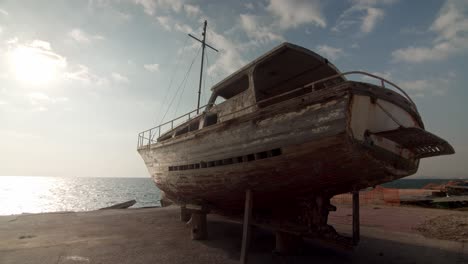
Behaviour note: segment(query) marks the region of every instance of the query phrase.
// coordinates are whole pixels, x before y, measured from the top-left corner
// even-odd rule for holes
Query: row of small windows
[[[228,165],[233,164],[253,161],[281,155],[282,153],[281,149],[277,148],[272,150],[251,154],[219,160],[214,161],[202,162],[193,164],[174,166],[169,166],[169,171],[173,171],[188,170],[213,167]]]

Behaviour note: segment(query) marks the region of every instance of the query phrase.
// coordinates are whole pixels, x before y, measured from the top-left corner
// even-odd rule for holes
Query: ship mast
[[[189,36],[198,41],[202,44],[202,51],[201,66],[200,70],[199,87],[198,93],[197,108],[197,114],[199,113],[200,103],[201,94],[202,80],[203,76],[204,58],[205,48],[206,46],[212,49],[217,52],[218,52],[218,50],[208,44],[206,44],[206,32],[207,22],[205,19],[204,24],[203,31],[202,36],[203,36],[202,40],[199,39],[190,34],[188,34]]]

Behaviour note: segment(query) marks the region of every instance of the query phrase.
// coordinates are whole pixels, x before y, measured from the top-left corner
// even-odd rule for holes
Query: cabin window
[[[249,154],[242,156],[233,157],[225,159],[206,162],[202,161],[199,163],[185,165],[175,166],[169,166],[168,169],[170,171],[189,170],[205,168],[221,166],[229,165],[238,163],[249,162],[257,160],[265,159],[281,155],[283,151],[279,148],[275,149]]]
[[[282,154],[282,153],[281,149],[277,148],[279,149],[275,149],[271,150],[271,155],[274,156],[278,156]]]
[[[188,132],[195,131],[199,129],[199,118],[198,120],[192,121],[191,122],[175,132],[175,136],[177,136],[188,133]]]
[[[212,96],[209,101],[209,105],[217,105],[223,103],[224,101],[229,99],[245,91],[249,88],[249,80],[248,75],[244,75],[240,77],[239,77],[233,81],[232,80],[228,81],[225,81],[228,83],[214,88]]]
[[[220,96],[217,96],[216,101],[215,99],[214,105],[218,105],[224,102],[225,100],[226,102],[226,99]]]
[[[220,96],[225,99],[228,99],[237,95],[245,91],[249,88],[249,82],[248,75],[244,75],[233,81],[231,81],[227,84],[216,89],[215,87],[216,95]]]
[[[268,157],[268,154],[265,150],[264,152],[260,152],[255,154],[255,159],[264,159]]]
[[[204,127],[210,126],[216,124],[218,119],[217,114],[215,113],[207,113],[207,115],[205,117]]]

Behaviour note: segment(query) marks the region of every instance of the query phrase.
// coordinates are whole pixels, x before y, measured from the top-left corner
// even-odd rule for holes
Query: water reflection
[[[159,206],[159,191],[154,185],[150,179],[134,178],[71,178],[49,177],[25,177],[3,176],[0,179],[0,215],[27,213],[52,212],[63,211],[81,211],[92,210],[133,199],[137,200],[137,204],[133,207],[155,206]]]

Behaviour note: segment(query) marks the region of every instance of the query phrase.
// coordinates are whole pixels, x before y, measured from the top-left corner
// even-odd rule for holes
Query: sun
[[[47,47],[28,46],[22,45],[15,48],[9,52],[9,59],[12,69],[17,80],[31,84],[37,84],[37,85],[49,83],[56,79],[59,72],[65,65],[66,61],[61,57],[47,49]]]

